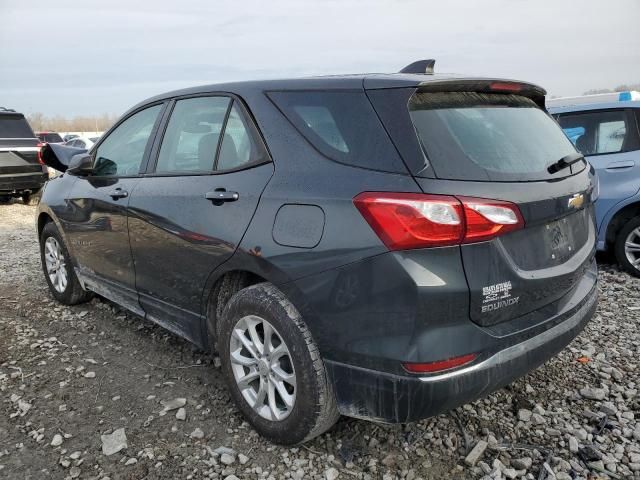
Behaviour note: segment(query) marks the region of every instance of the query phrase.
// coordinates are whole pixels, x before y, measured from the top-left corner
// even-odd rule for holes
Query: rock
[[[133,465],[137,463],[137,459],[132,457],[133,458],[129,458],[125,463],[125,466],[129,466]]]
[[[579,443],[575,436],[570,436],[569,439],[568,444],[569,442],[569,448],[570,452],[574,453],[578,453],[579,449]]]
[[[510,463],[512,467],[518,470],[526,470],[530,469],[533,463],[533,462],[532,458],[528,457],[523,457],[516,459],[512,459]]]
[[[222,464],[229,465],[235,463],[236,457],[227,453],[223,453],[220,457],[220,460]]]
[[[186,404],[186,398],[175,398],[175,399],[163,401],[160,402],[161,404],[164,408],[164,410],[169,411],[173,410],[178,409],[185,406]]]
[[[86,372],[84,375],[85,378],[94,378],[96,377],[96,373],[93,371],[88,371],[90,372]]]
[[[584,388],[580,389],[580,395],[585,398],[593,400],[603,400],[606,396],[606,390],[599,388],[587,387]]]
[[[324,474],[325,480],[336,480],[339,476],[340,474],[338,470],[332,467],[332,468],[327,469]]]
[[[525,422],[529,422],[530,421],[532,416],[532,412],[530,410],[524,409],[520,409],[518,412],[518,419],[521,421]]]
[[[617,409],[614,403],[612,402],[607,401],[602,403],[600,407],[600,411],[606,414],[611,416],[615,416],[617,413]]]
[[[63,443],[63,439],[62,435],[59,434],[55,434],[50,444],[51,446],[55,447],[59,446]]]
[[[236,475],[232,474],[225,477],[224,476],[224,480],[240,480]]]
[[[474,466],[483,455],[488,446],[487,442],[483,440],[479,440],[474,447],[469,453],[464,460],[466,464],[470,466]]]
[[[541,425],[545,423],[545,420],[543,416],[539,414],[535,413],[533,413],[531,419],[533,424],[534,423],[536,425]]]
[[[238,454],[237,453],[234,449],[223,446],[217,448],[212,452],[218,455],[227,454],[232,455],[230,456],[235,456]]]
[[[239,454],[238,457],[238,461],[239,461],[241,465],[245,465],[249,460],[249,457],[243,454]]]
[[[191,438],[196,439],[200,439],[204,438],[204,433],[200,428],[196,428],[190,435]]]
[[[176,419],[179,420],[183,421],[186,420],[186,410],[183,408],[179,408],[177,412],[176,413]]]
[[[123,449],[127,448],[127,440],[124,428],[119,428],[111,434],[105,435],[101,435],[102,447],[102,451],[104,455],[109,456],[118,452]]]
[[[80,476],[81,472],[80,468],[76,467],[72,467],[69,471],[69,476],[72,478],[77,478]]]
[[[507,478],[512,480],[516,478],[518,474],[518,472],[513,468],[506,468],[502,470],[503,475]]]

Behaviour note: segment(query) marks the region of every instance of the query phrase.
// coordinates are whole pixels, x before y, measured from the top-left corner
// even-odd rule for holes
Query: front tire
[[[82,287],[74,271],[70,256],[61,236],[56,226],[53,222],[48,222],[43,229],[40,238],[40,244],[41,262],[44,274],[51,293],[58,301],[66,305],[74,305],[88,301],[93,295],[89,292],[85,291]]]
[[[625,271],[634,276],[640,277],[640,217],[634,217],[628,221],[619,232],[616,238],[614,250],[616,258],[619,264]]]
[[[339,416],[331,383],[328,379],[320,354],[308,328],[298,312],[281,291],[271,284],[263,283],[245,288],[234,295],[224,309],[218,325],[220,356],[226,380],[232,397],[240,410],[258,433],[272,442],[283,445],[293,445],[307,441],[325,432],[336,422]]]

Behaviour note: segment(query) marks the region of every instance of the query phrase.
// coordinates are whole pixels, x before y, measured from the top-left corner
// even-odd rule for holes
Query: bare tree
[[[75,131],[105,131],[118,119],[117,115],[105,113],[97,115],[66,117],[60,115],[46,116],[40,112],[35,112],[26,116],[32,128],[36,131],[54,131],[58,132]]]

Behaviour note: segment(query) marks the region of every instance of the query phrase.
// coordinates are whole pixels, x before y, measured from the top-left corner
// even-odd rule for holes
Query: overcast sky
[[[575,95],[592,88],[611,88],[622,83],[640,83],[640,0],[448,0],[444,1],[406,0],[344,0],[336,1],[290,0],[255,1],[127,0],[74,1],[58,0],[33,1],[0,0],[0,105],[29,113],[38,111],[48,115],[120,113],[144,98],[175,88],[233,80],[340,73],[396,71],[416,59],[437,58],[436,71],[523,79],[537,83],[555,95]]]

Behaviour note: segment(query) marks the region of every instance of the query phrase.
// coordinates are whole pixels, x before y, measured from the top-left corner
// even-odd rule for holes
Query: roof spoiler
[[[401,69],[399,73],[425,74],[434,74],[435,59],[426,59],[424,60],[419,60],[408,65]]]

